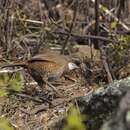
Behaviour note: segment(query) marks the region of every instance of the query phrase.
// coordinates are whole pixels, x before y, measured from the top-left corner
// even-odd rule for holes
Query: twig
[[[78,7],[78,0],[76,0],[76,4],[75,7],[72,21],[70,27],[69,31],[67,35],[67,37],[63,45],[63,47],[61,51],[61,54],[63,54],[66,46],[67,46],[68,41],[71,35],[72,30],[76,20],[77,11]]]
[[[22,68],[18,69],[12,70],[9,69],[6,69],[0,70],[0,74],[7,73],[12,73],[17,72],[22,70]]]
[[[100,49],[101,53],[101,57],[102,59],[103,65],[107,74],[108,82],[111,83],[113,82],[113,79],[111,73],[109,69],[108,63],[107,62],[105,53],[103,49]]]
[[[94,39],[98,39],[98,40],[110,42],[115,43],[119,43],[119,41],[112,40],[101,36],[87,35],[79,35],[72,33],[70,34],[72,38],[73,36],[76,40],[76,38],[79,39],[83,39],[81,40],[85,39],[83,40]],[[62,35],[68,35],[68,33],[66,32],[60,32],[56,31],[52,33]]]
[[[39,103],[43,103],[43,101],[37,99],[28,95],[20,93],[13,93],[14,95],[24,98],[26,98]]]
[[[99,36],[99,0],[95,0],[95,35],[98,36]],[[94,41],[95,45],[94,43],[95,48],[99,48],[99,46],[98,42],[99,42],[97,38],[95,42]]]
[[[32,111],[28,113],[30,114],[33,115],[31,114],[36,114],[45,110],[49,109],[49,105],[45,104],[42,104],[37,106],[32,110],[30,110]]]
[[[62,97],[64,96],[60,93],[58,91],[52,84],[45,80],[43,81],[50,87],[61,97]]]
[[[27,19],[20,19],[18,20],[23,21],[31,23],[40,24],[44,24],[44,22],[35,20]]]
[[[99,34],[99,0],[95,0],[95,35],[98,36]],[[98,43],[98,40],[97,41]]]

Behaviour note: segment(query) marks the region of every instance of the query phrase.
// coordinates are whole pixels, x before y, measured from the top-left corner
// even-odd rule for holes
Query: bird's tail
[[[25,61],[21,61],[11,64],[3,65],[1,68],[0,66],[1,70],[2,68],[11,67],[22,67],[26,68],[27,65]]]

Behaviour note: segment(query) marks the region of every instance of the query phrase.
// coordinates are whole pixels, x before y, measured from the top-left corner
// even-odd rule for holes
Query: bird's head
[[[75,64],[71,62],[69,62],[68,65],[69,70],[78,69],[79,67]]]

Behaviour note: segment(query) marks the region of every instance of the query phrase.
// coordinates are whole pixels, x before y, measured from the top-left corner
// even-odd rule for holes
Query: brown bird
[[[37,55],[33,57],[28,60],[23,61],[19,61],[15,63],[8,65],[3,66],[2,68],[9,67],[13,67],[17,66],[22,67],[28,70],[28,71],[33,78],[38,84],[41,88],[45,84],[45,80],[52,81],[58,78],[59,78],[65,73],[70,70],[72,70],[78,68],[74,63],[70,62],[69,58],[63,55],[59,54],[55,52],[51,52],[51,51],[49,52],[45,52],[47,53]]]

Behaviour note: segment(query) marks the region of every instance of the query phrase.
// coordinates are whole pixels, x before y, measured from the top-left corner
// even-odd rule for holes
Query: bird
[[[45,81],[52,81],[56,80],[61,77],[67,72],[74,69],[78,68],[78,67],[75,63],[71,62],[70,58],[67,57],[67,56],[59,54],[59,53],[51,51],[49,53],[49,51],[47,52],[42,54],[38,54],[34,56],[27,60],[14,62],[13,64],[8,64],[1,67],[1,68],[12,67],[23,67],[23,68],[28,70],[28,72],[32,77],[38,84],[42,88],[45,83]]]

